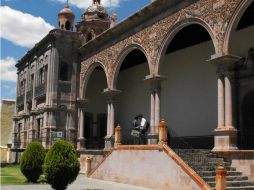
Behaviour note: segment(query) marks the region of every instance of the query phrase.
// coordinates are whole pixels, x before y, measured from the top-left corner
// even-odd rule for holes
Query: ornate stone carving
[[[83,61],[81,65],[81,75],[80,77],[81,81],[87,80],[87,76],[89,72],[89,68],[96,62],[100,62],[105,68],[106,75],[109,82],[109,88],[114,88],[113,82],[118,68],[121,63],[119,59],[125,49],[134,45],[141,46],[147,57],[151,74],[157,74],[156,64],[158,64],[161,56],[161,51],[164,41],[171,38],[169,37],[170,31],[174,31],[177,27],[181,26],[181,21],[185,27],[186,24],[197,23],[198,20],[206,25],[207,29],[210,33],[213,40],[216,52],[214,53],[223,53],[223,46],[227,27],[233,13],[241,0],[200,0],[187,7],[163,19],[125,39],[105,49]],[[188,22],[184,23],[187,18]]]

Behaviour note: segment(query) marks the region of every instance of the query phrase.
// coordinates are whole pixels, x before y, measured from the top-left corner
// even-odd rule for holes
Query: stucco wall
[[[117,98],[116,105],[117,109],[116,110],[116,122],[120,124],[123,129],[123,136],[128,137],[126,138],[130,137],[130,130],[132,126],[132,122],[135,116],[139,114],[143,114],[143,116],[149,120],[150,118],[150,88],[148,84],[144,82],[145,76],[149,75],[148,63],[145,63],[122,71],[119,75],[117,83],[117,88],[123,92]]]
[[[169,128],[173,129],[178,135],[185,136],[190,136],[211,135],[217,124],[217,87],[216,66],[206,61],[209,57],[214,52],[212,43],[209,41],[170,54],[166,58],[166,59],[162,64],[160,70],[162,75],[167,77],[167,80],[162,82],[161,102],[161,112],[162,118],[165,118],[168,123]]]
[[[142,186],[159,190],[174,190],[178,189],[185,190],[196,190],[201,189],[175,162],[162,151],[156,150],[117,150],[112,153],[92,175],[91,177],[94,178],[112,181]]]

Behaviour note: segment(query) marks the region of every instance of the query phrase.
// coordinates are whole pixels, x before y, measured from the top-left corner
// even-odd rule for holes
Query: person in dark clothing
[[[148,127],[148,123],[144,117],[142,117],[144,116],[140,114],[136,116],[133,121],[133,125],[132,129],[131,134],[132,135],[134,140],[134,144],[146,144],[146,139]]]

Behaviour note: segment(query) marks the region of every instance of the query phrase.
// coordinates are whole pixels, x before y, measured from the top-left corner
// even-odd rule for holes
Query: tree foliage
[[[29,182],[36,182],[40,176],[43,172],[42,166],[43,166],[44,159],[46,154],[46,152],[44,148],[41,143],[37,142],[33,142],[29,144],[23,154],[20,161],[20,167],[21,171],[25,177],[26,177]]]
[[[65,141],[60,140],[55,143],[54,144],[49,151],[46,156],[44,164],[44,171],[45,177],[47,181],[52,187],[53,188],[57,190],[62,190],[66,189],[68,185],[72,183],[76,178],[78,174],[80,169],[80,165],[76,151],[71,144]]]

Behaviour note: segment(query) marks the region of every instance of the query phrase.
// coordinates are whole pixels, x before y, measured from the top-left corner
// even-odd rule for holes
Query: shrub
[[[43,163],[45,156],[46,152],[44,148],[41,143],[37,142],[33,142],[29,144],[23,154],[20,161],[20,169],[24,176],[27,178],[28,182],[36,182],[40,176],[43,172],[42,165],[43,167]]]
[[[65,141],[60,140],[56,142],[55,142],[47,154],[45,159],[44,166],[43,165],[45,177],[47,181],[52,187],[53,188],[57,190],[62,190],[66,189],[68,185],[72,183],[76,178],[79,172],[80,168],[80,164],[78,159],[76,150],[73,148],[71,144]]]

